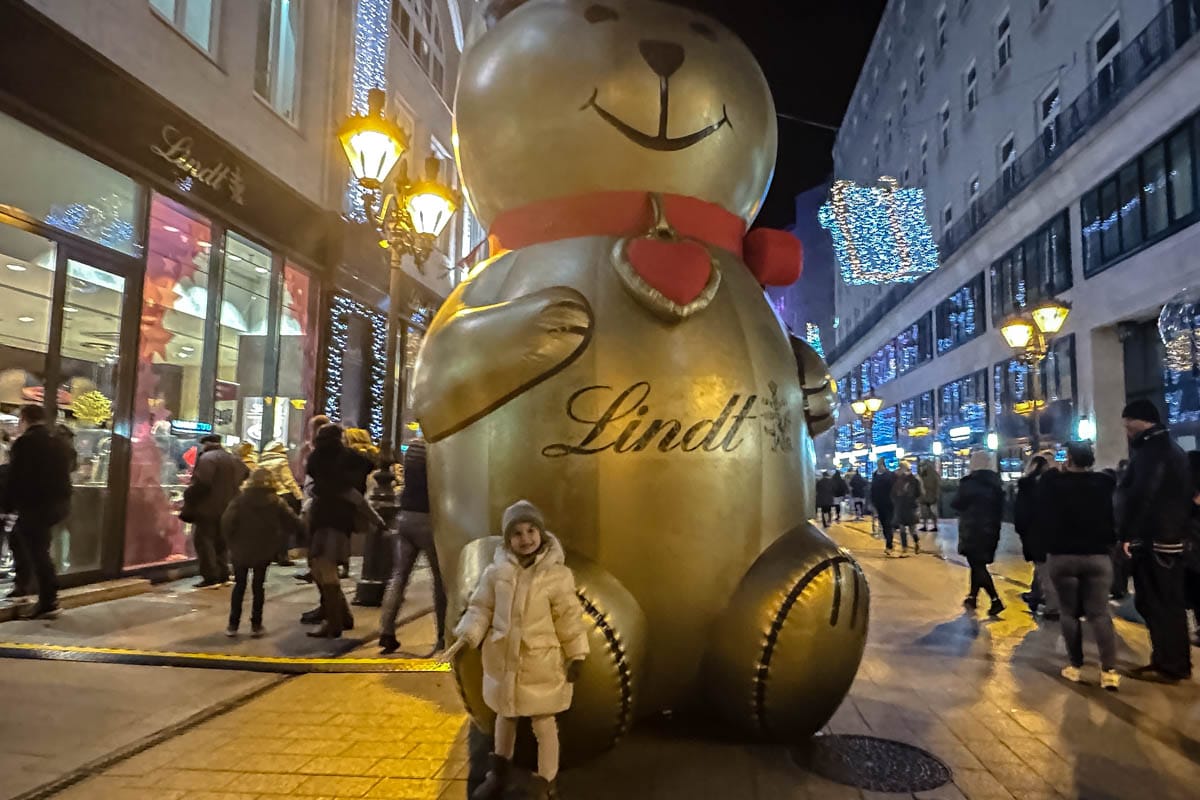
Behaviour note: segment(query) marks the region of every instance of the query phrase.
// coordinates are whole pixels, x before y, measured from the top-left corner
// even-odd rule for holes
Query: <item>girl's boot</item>
[[[483,783],[472,793],[471,800],[500,800],[508,775],[511,761],[493,752],[490,756],[490,768]]]

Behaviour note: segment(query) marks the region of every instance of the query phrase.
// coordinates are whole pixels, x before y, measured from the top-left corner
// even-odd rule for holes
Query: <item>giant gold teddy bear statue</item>
[[[771,180],[777,144],[775,108],[764,77],[746,46],[717,22],[682,8],[649,0],[495,0],[486,4],[462,61],[455,108],[457,159],[472,206],[490,232],[494,255],[457,288],[438,313],[419,354],[412,399],[428,441],[432,512],[453,625],[496,546],[501,510],[522,496],[538,504],[566,549],[591,629],[591,649],[570,710],[560,717],[564,759],[576,762],[612,746],[638,718],[665,711],[714,713],[749,739],[791,740],[813,734],[829,719],[851,685],[865,645],[869,589],[857,563],[811,525],[815,435],[833,425],[833,391],[825,363],[805,343],[788,335],[766,300],[762,284],[798,278],[799,244],[775,232],[746,233]],[[490,731],[493,717],[481,700],[479,652],[469,650],[455,664],[462,695],[475,722]]]

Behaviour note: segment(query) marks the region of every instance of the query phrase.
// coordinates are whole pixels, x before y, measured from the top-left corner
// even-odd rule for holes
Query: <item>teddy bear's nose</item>
[[[670,78],[681,66],[685,58],[685,49],[680,45],[672,42],[656,40],[641,40],[639,44],[639,49],[644,59],[654,72],[664,79]]]

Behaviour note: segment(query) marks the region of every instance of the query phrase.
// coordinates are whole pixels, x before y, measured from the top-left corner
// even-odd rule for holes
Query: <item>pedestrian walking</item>
[[[249,471],[242,460],[222,447],[220,435],[210,434],[200,438],[201,452],[197,459],[190,483],[184,495],[184,509],[179,516],[186,521],[193,523],[193,543],[199,563],[201,579],[195,586],[202,588],[218,586],[229,582],[228,548],[220,526],[222,516],[228,505],[236,496]]]
[[[48,428],[45,411],[41,406],[26,405],[19,412],[18,436],[12,446],[3,507],[18,514],[11,538],[20,579],[36,581],[38,601],[28,616],[33,619],[52,618],[59,614],[57,575],[50,553],[52,529],[69,516],[72,491],[71,464],[75,457],[74,451]]]
[[[1025,560],[1033,565],[1030,591],[1021,596],[1026,601],[1035,616],[1041,606],[1043,619],[1058,620],[1060,608],[1054,583],[1050,578],[1046,563],[1047,554],[1043,535],[1034,524],[1040,501],[1039,486],[1044,477],[1055,472],[1054,453],[1043,452],[1031,457],[1025,473],[1018,481],[1017,495],[1014,504],[1014,526],[1021,540]]]
[[[817,478],[815,491],[816,499],[816,505],[820,512],[821,523],[822,527],[828,528],[832,519],[832,508],[834,500],[834,482],[826,470]]]
[[[252,636],[256,638],[263,636],[264,586],[269,564],[277,555],[281,542],[286,542],[300,527],[300,518],[280,497],[271,471],[260,467],[253,472],[239,495],[232,500],[222,515],[221,528],[227,540],[234,573],[234,585],[231,597],[229,618],[226,635],[232,637],[238,634],[247,582],[251,579],[252,598],[250,624]]]
[[[870,485],[870,498],[882,530],[885,542],[885,556],[894,556],[893,545],[894,503],[892,497],[892,493],[896,480],[896,475],[888,467],[885,458],[879,458],[877,462],[877,469],[872,477]]]
[[[267,445],[258,459],[259,466],[268,471],[277,496],[294,513],[298,515],[302,507],[303,493],[292,471],[286,446],[282,442],[274,441]],[[280,549],[274,559],[279,566],[290,566],[294,564],[290,555],[290,550],[293,545],[299,546],[302,536],[298,531],[294,536],[290,534],[280,542]]]
[[[836,521],[840,523],[842,505],[848,493],[848,487],[846,482],[839,471],[835,469],[831,473],[831,477],[833,484],[833,495],[834,503],[833,507],[835,515]]]
[[[429,562],[432,573],[435,608],[436,641],[435,652],[444,649],[444,630],[447,600],[434,541],[427,482],[425,440],[419,438],[408,443],[403,459],[404,484],[400,495],[396,534],[394,540],[393,570],[382,602],[379,644],[385,654],[394,652],[401,646],[396,636],[396,618],[403,601],[411,574],[418,555],[424,552]]]
[[[541,512],[528,501],[518,501],[503,512],[503,543],[483,575],[455,632],[458,639],[446,655],[448,660],[464,647],[483,647],[483,695],[485,703],[496,713],[494,750],[485,782],[472,795],[472,800],[486,800],[503,796],[514,751],[518,718],[530,717],[538,748],[538,797],[556,797],[555,784],[559,761],[559,744],[555,715],[568,710],[572,701],[573,687],[590,647],[572,572],[565,566],[563,549],[557,538],[546,530]]]
[[[896,473],[896,477],[891,494],[894,509],[893,516],[894,527],[898,530],[903,556],[908,554],[908,538],[912,538],[914,553],[920,554],[920,546],[916,526],[918,519],[918,501],[921,494],[921,484],[917,477],[912,473],[910,464],[901,461]]]
[[[969,610],[976,609],[978,592],[983,589],[992,601],[987,614],[997,616],[1005,609],[987,567],[994,561],[999,541],[1004,499],[1004,495],[1000,477],[991,467],[991,457],[986,451],[976,451],[970,454],[968,475],[961,479],[957,493],[950,505],[959,513],[958,536],[958,552],[967,559],[970,570],[970,589],[962,604]]]
[[[934,462],[930,460],[923,460],[919,463],[918,476],[921,484],[920,509],[921,532],[937,532],[938,515],[941,487],[941,477]]]
[[[851,495],[856,520],[861,520],[863,516],[868,483],[864,477],[859,473],[857,468],[852,468],[849,472],[850,477],[848,483]]]
[[[1184,558],[1186,567],[1185,580],[1185,589],[1187,604],[1193,615],[1195,626],[1192,643],[1200,647],[1200,451],[1189,451],[1187,455],[1190,472],[1192,499],[1190,523],[1185,541]]]
[[[1133,671],[1134,676],[1150,680],[1176,682],[1192,676],[1186,612],[1184,542],[1190,522],[1193,495],[1188,460],[1182,449],[1172,441],[1152,401],[1141,399],[1128,403],[1121,414],[1130,444],[1130,461],[1118,487],[1118,528],[1125,552],[1131,558],[1136,608],[1145,621],[1151,637],[1152,654],[1150,663]]]
[[[309,567],[320,594],[320,629],[308,632],[310,637],[339,638],[344,630],[353,627],[354,621],[340,583],[339,565],[349,561],[350,538],[357,526],[366,502],[360,490],[360,477],[370,471],[370,463],[363,465],[366,458],[343,444],[343,428],[330,423],[317,432],[313,450],[308,459],[307,469],[313,483],[312,490],[313,499],[310,511],[311,542],[309,553]]]
[[[1032,524],[1045,549],[1047,573],[1054,586],[1061,610],[1060,624],[1069,662],[1061,671],[1062,678],[1081,683],[1084,658],[1081,617],[1085,618],[1099,649],[1101,687],[1110,691],[1118,691],[1120,678],[1116,668],[1116,640],[1107,599],[1112,580],[1110,550],[1116,539],[1113,515],[1114,478],[1092,470],[1095,459],[1091,446],[1083,442],[1072,442],[1067,445],[1067,459],[1064,471],[1049,471],[1039,480],[1037,501]]]

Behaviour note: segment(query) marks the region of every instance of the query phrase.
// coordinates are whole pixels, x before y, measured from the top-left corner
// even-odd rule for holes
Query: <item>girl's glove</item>
[[[450,647],[443,651],[437,660],[441,663],[451,663],[457,654],[468,645],[466,638],[460,638],[453,643]]]
[[[570,683],[575,683],[578,679],[582,670],[583,662],[582,660],[573,660],[568,663],[566,670],[566,680]]]

